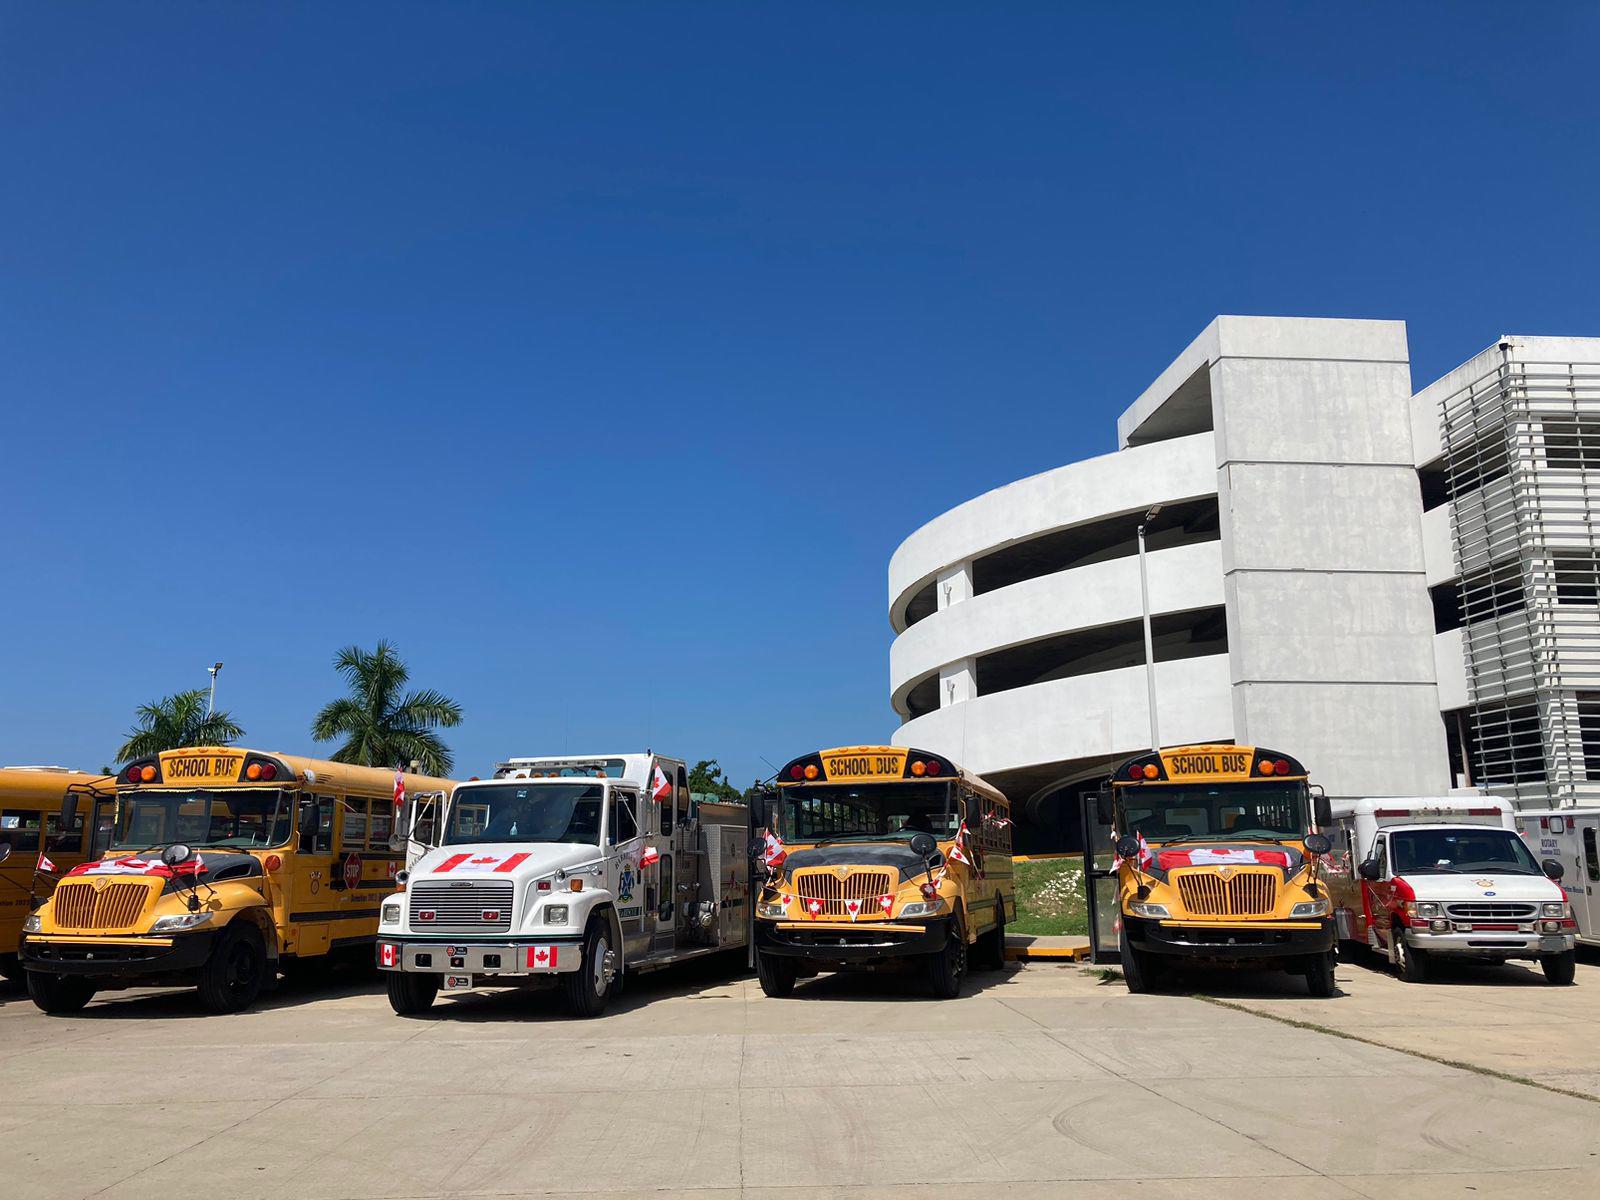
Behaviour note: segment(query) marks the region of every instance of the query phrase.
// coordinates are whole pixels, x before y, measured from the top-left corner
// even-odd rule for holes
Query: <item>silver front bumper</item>
[[[582,942],[531,941],[408,941],[379,935],[376,952],[377,965],[381,970],[438,974],[468,974],[476,976],[536,976],[574,972],[580,969],[582,962]]]
[[[1562,953],[1575,948],[1577,938],[1572,934],[1545,934],[1521,930],[1494,930],[1452,931],[1439,933],[1412,928],[1407,931],[1407,940],[1414,948],[1429,953],[1444,955],[1491,958],[1526,957]]]

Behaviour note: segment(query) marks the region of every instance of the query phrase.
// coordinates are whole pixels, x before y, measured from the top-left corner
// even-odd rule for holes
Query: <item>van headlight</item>
[[[569,904],[547,904],[543,910],[545,925],[566,925],[569,921]]]
[[[1567,914],[1567,904],[1563,902],[1548,902],[1542,904],[1541,909],[1542,916],[1549,918],[1564,918]]]
[[[207,909],[196,912],[189,912],[158,917],[151,927],[151,933],[155,934],[179,932],[192,929],[212,920],[213,913]]]
[[[1425,903],[1416,904],[1416,915],[1422,918],[1431,919],[1441,915],[1440,906],[1438,903]]]
[[[1296,903],[1292,908],[1290,914],[1290,919],[1320,917],[1327,914],[1330,910],[1330,901],[1326,896],[1318,899]],[[1436,909],[1438,905],[1429,905],[1428,907]]]
[[[398,925],[401,920],[401,904],[397,901],[386,901],[381,908],[381,924],[386,925]]]
[[[1170,919],[1170,914],[1168,907],[1164,904],[1143,902],[1134,902],[1129,905],[1130,913],[1135,916],[1147,919]]]
[[[31,913],[24,918],[21,929],[22,933],[37,933],[41,931],[42,927],[41,918],[38,913]]]

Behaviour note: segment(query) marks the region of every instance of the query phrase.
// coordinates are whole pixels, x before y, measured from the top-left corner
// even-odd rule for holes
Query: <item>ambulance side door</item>
[[[1376,834],[1370,855],[1378,864],[1378,879],[1363,882],[1364,910],[1369,927],[1376,930],[1380,943],[1386,946],[1392,944],[1395,889],[1390,869],[1388,834],[1381,830]]]

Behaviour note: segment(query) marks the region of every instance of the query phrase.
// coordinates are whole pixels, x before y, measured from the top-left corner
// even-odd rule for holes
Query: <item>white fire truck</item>
[[[395,1012],[408,1015],[428,1008],[440,990],[455,992],[487,987],[559,986],[574,1014],[589,1017],[601,1014],[628,971],[640,971],[748,944],[750,816],[745,805],[692,801],[683,761],[646,753],[512,759],[499,765],[490,779],[460,784],[438,812],[432,843],[404,878],[404,890],[382,902],[377,953]],[[405,805],[398,826],[415,836],[417,814]]]
[[[1435,798],[1391,798],[1333,801],[1333,824],[1326,830],[1334,844],[1324,870],[1339,937],[1344,944],[1362,944],[1385,957],[1401,977],[1410,982],[1426,981],[1433,961],[1448,958],[1482,961],[1535,960],[1551,984],[1573,983],[1576,959],[1573,916],[1559,883],[1562,869],[1555,861],[1538,862],[1516,830],[1511,806],[1504,800],[1476,793]]]
[[[1600,948],[1600,808],[1566,808],[1543,810],[1522,810],[1517,813],[1517,823],[1527,843],[1540,859],[1548,859],[1561,864],[1563,871],[1560,882],[1574,913],[1577,941],[1585,945]]]

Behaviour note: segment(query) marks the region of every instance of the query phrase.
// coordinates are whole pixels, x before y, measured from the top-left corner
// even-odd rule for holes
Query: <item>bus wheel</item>
[[[1553,954],[1540,955],[1540,963],[1547,983],[1559,986],[1571,985],[1575,981],[1576,949]]]
[[[1429,963],[1425,953],[1416,949],[1409,944],[1403,932],[1397,929],[1392,932],[1395,967],[1400,979],[1410,983],[1426,983],[1429,976]]]
[[[254,924],[239,919],[225,928],[200,972],[199,995],[203,1006],[213,1013],[229,1013],[243,1010],[255,1001],[264,984],[268,964],[262,936]]]
[[[562,974],[561,979],[566,1002],[573,1015],[584,1018],[597,1017],[603,1012],[610,998],[615,967],[609,940],[608,928],[604,916],[592,916],[585,933],[582,960],[578,971]]]
[[[968,969],[968,955],[966,938],[957,918],[949,922],[947,940],[943,949],[928,957],[928,980],[931,994],[937,999],[952,999],[958,997]]]
[[[27,986],[30,997],[38,1008],[44,1012],[55,1015],[69,1014],[79,1011],[85,1007],[95,993],[95,989],[87,980],[35,971],[27,971]]]
[[[772,998],[784,998],[792,993],[798,974],[798,969],[793,959],[778,955],[772,955],[757,951],[757,974],[759,983],[764,994]]]
[[[1119,954],[1123,978],[1130,993],[1141,994],[1154,990],[1164,982],[1165,975],[1159,966],[1152,961],[1152,957],[1132,946],[1124,929],[1119,934]]]
[[[1313,955],[1308,958],[1304,972],[1309,994],[1318,998],[1331,998],[1335,993],[1335,955],[1331,950],[1322,954]]]
[[[23,982],[26,973],[17,954],[0,954],[0,977],[12,982]]]
[[[432,1006],[440,987],[440,976],[424,973],[410,973],[396,971],[387,973],[387,994],[391,1007],[396,1014],[404,1016],[414,1015],[426,1011]]]
[[[1005,965],[1005,912],[1003,896],[997,893],[995,899],[996,922],[994,928],[980,939],[978,958],[978,964],[981,968],[989,970],[1003,970]]]

